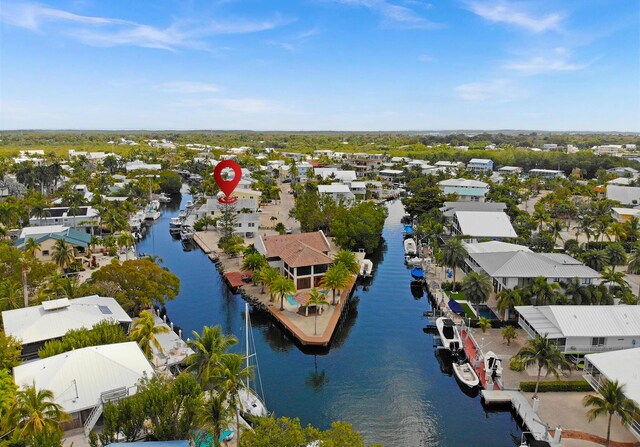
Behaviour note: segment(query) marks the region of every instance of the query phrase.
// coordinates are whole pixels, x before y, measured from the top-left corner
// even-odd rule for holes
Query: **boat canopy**
[[[458,314],[462,314],[465,313],[464,310],[460,304],[455,300],[451,299],[447,302],[449,307],[454,313]]]
[[[423,279],[424,277],[424,273],[422,269],[420,268],[415,268],[411,270],[411,276],[416,279]]]
[[[409,235],[413,234],[413,229],[411,225],[405,225],[405,232],[408,236]]]

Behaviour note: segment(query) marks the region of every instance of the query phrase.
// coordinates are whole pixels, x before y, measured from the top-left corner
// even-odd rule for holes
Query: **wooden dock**
[[[548,442],[553,447],[560,447],[560,443],[554,441],[549,434],[549,429],[548,425],[541,421],[539,417],[523,394],[518,391],[496,390],[482,390],[481,395],[485,405],[497,405],[510,403],[513,409],[521,419],[525,427],[533,436],[536,440]]]

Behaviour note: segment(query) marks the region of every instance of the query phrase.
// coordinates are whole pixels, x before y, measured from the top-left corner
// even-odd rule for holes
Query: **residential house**
[[[323,276],[334,260],[329,256],[330,244],[321,230],[317,232],[270,236],[262,236],[255,242],[255,247],[258,252],[264,255],[271,266],[277,268],[284,275],[293,280],[297,290],[307,289],[320,286]]]
[[[374,173],[378,172],[383,166],[383,158],[374,158],[373,156],[365,157],[367,158],[361,156],[364,154],[359,154],[361,157],[352,159],[350,163],[359,178],[366,176],[367,174]]]
[[[549,339],[553,340],[560,351],[566,354],[578,355],[582,354],[626,349],[637,347],[640,342],[640,306],[612,305],[551,305],[549,306],[516,306],[515,309],[519,316],[519,325],[526,331],[530,338],[546,334]]]
[[[523,171],[524,170],[520,167],[512,166],[503,166],[497,170],[498,173],[504,175],[520,175]]]
[[[162,169],[161,164],[150,164],[140,160],[134,160],[136,161],[126,162],[125,167],[126,171],[129,172],[138,170],[142,170],[157,171]]]
[[[640,171],[630,167],[616,167],[607,170],[607,173],[610,173],[618,175],[619,177],[623,177],[636,178],[640,173]]]
[[[543,144],[542,149],[545,151],[554,151],[558,149],[558,144]]]
[[[349,185],[352,193],[357,197],[361,199],[365,199],[366,197],[367,190],[371,191],[372,198],[378,198],[382,197],[383,193],[382,183],[378,181],[366,181],[358,182],[354,181]]]
[[[640,218],[640,209],[632,208],[626,208],[612,207],[612,215],[618,222],[623,223],[627,222],[632,217]]]
[[[34,257],[43,262],[54,262],[53,255],[55,250],[54,247],[58,240],[63,240],[68,244],[73,247],[76,255],[82,260],[82,254],[86,254],[88,249],[91,244],[92,236],[85,232],[76,230],[72,228],[59,225],[54,226],[32,227],[27,227],[22,229],[20,237],[14,241],[14,245],[21,251],[24,250],[26,244],[29,239],[34,239],[39,245],[39,249],[35,251]]]
[[[444,202],[443,206],[440,210],[448,221],[452,221],[456,212],[461,211],[492,212],[505,212],[507,207],[505,203],[499,202],[484,202],[462,201],[457,202]]]
[[[492,278],[493,285],[496,292],[506,289],[522,288],[530,284],[538,277],[542,276],[550,283],[567,283],[577,277],[582,285],[591,285],[600,278],[601,274],[568,255],[559,253],[538,253],[522,250],[511,251],[491,252],[470,253],[467,262],[467,270],[472,270],[478,272],[484,272]]]
[[[622,145],[616,145],[610,144],[608,145],[594,146],[593,151],[595,154],[600,155],[615,156],[620,157],[628,150]]]
[[[480,173],[489,172],[493,171],[493,161],[489,159],[476,159],[474,158],[469,161],[467,165],[467,169],[475,173]]]
[[[46,216],[42,217],[32,217],[28,220],[31,226],[41,226],[62,225],[85,231],[91,234],[100,224],[99,212],[91,206],[82,206],[75,209],[70,209],[70,207],[54,207],[45,209]]]
[[[316,176],[320,176],[324,180],[331,179],[346,184],[350,184],[355,181],[356,181],[357,177],[355,170],[343,170],[336,168],[328,168],[316,168],[314,172]]]
[[[606,190],[606,195],[607,199],[616,201],[620,202],[624,206],[635,206],[640,205],[640,187],[617,186],[615,185],[607,185]]]
[[[449,179],[439,182],[438,185],[444,194],[457,194],[458,198],[458,201],[464,201],[485,202],[485,196],[489,190],[489,185],[481,181],[461,178],[459,179]]]
[[[640,406],[640,377],[637,375],[640,370],[640,346],[630,349],[589,354],[585,356],[583,375],[597,393],[600,391],[605,379],[611,382],[616,381],[624,386],[624,397],[633,401],[636,405]],[[628,426],[631,433],[640,441],[640,415],[636,415]]]
[[[383,180],[394,183],[399,183],[404,182],[405,175],[403,170],[389,169],[379,170],[378,174]]]
[[[236,214],[236,228],[233,233],[243,237],[254,237],[259,230],[260,219],[259,207],[254,198],[241,198],[229,206],[233,207]],[[216,218],[221,218],[224,204],[219,203],[218,198],[208,198],[205,204],[200,207],[196,213],[198,219],[206,216]],[[218,220],[218,227],[220,227],[220,223]]]
[[[559,170],[539,169],[532,169],[528,171],[528,177],[539,177],[544,179],[565,178],[564,172]]]
[[[57,355],[22,364],[13,369],[15,382],[20,387],[26,387],[34,384],[37,390],[47,389],[53,393],[53,401],[61,406],[63,410],[71,416],[71,421],[61,424],[68,430],[84,427],[86,435],[92,430],[107,402],[113,402],[136,393],[140,379],[154,375],[153,368],[135,341],[122,343],[87,347],[73,350]]]
[[[114,298],[92,295],[84,297],[71,299],[65,298],[47,301],[37,306],[33,306],[11,310],[3,311],[2,316],[5,334],[13,336],[20,341],[23,347],[22,352],[23,357],[29,359],[37,357],[37,351],[48,341],[62,338],[69,330],[84,328],[89,329],[94,325],[103,321],[118,321],[127,335],[131,326],[132,320]]]
[[[453,218],[452,229],[453,233],[466,236],[470,238],[485,238],[493,240],[512,239],[518,238],[508,216],[503,212],[462,211],[456,211]]]
[[[352,204],[355,200],[355,197],[350,188],[349,185],[338,183],[333,183],[330,185],[318,185],[318,194],[321,196],[327,196],[331,197],[334,202],[342,202],[348,206]]]
[[[261,202],[262,192],[256,190],[241,188],[236,188],[232,194],[232,197],[235,197],[239,199],[249,199],[254,201],[255,205],[250,208],[254,209],[258,209]]]

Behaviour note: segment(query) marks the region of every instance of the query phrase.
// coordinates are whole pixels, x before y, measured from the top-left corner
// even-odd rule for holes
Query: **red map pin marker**
[[[238,198],[230,197],[241,179],[242,172],[240,166],[235,162],[231,160],[223,160],[218,163],[215,168],[213,173],[214,179],[222,192],[224,193],[226,197],[218,199],[220,203],[230,204],[236,202]],[[227,180],[223,179],[221,175],[222,171],[226,168],[231,168],[234,172],[234,178]]]

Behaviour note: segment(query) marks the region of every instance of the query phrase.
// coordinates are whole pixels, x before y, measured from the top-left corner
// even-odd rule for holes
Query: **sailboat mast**
[[[249,304],[245,301],[245,339],[246,367],[248,371],[250,364],[250,360],[249,329]],[[249,379],[247,376],[246,382],[247,380],[246,386],[249,387]]]

